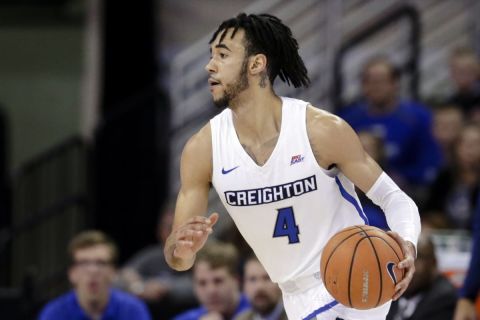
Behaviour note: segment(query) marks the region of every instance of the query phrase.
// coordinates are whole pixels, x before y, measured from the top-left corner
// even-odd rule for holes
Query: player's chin
[[[213,100],[214,104],[217,108],[221,109],[228,105],[228,102],[223,96],[218,98],[213,97]]]

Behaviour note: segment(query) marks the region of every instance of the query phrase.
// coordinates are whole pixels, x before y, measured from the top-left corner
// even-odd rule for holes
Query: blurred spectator
[[[438,145],[432,136],[432,116],[430,111],[419,102],[402,100],[398,95],[400,73],[386,57],[377,57],[368,61],[363,68],[361,75],[363,98],[357,102],[341,110],[339,114],[345,120],[358,132],[364,130],[370,131],[381,136],[385,142],[387,164],[393,179],[405,189],[406,185],[423,186],[429,183],[434,179],[441,162],[441,153]]]
[[[130,292],[147,301],[152,313],[157,320],[168,319],[183,310],[198,305],[193,291],[191,272],[178,272],[172,269],[167,264],[163,252],[163,247],[166,240],[171,231],[174,215],[174,203],[169,203],[161,212],[159,216],[159,221],[157,225],[157,236],[159,243],[141,251],[126,263],[125,267],[121,270],[119,280],[119,285]]]
[[[442,227],[471,229],[472,214],[476,204],[476,196],[479,190],[480,158],[480,127],[474,124],[467,124],[462,130],[454,146],[454,156],[452,164],[441,171],[431,187],[429,198],[424,207],[424,216],[430,224],[436,227]]]
[[[280,289],[277,284],[272,282],[266,271],[255,255],[251,254],[247,259],[244,268],[244,275],[243,288],[245,293],[251,304],[251,308],[241,313],[235,320],[288,320],[287,316],[283,307],[282,294]]]
[[[251,255],[252,251],[251,247],[248,244],[234,223],[232,223],[220,233],[218,234],[217,239],[223,242],[230,243],[235,247],[239,255],[239,264],[238,264],[240,275],[243,276],[243,271],[244,271],[243,267],[245,263],[245,259]]]
[[[473,243],[472,254],[467,274],[460,292],[460,298],[457,303],[454,320],[472,320],[479,319],[476,317],[475,300],[480,295],[480,191],[478,194],[477,206],[475,212],[473,227]]]
[[[176,320],[222,320],[231,319],[250,306],[247,299],[240,291],[238,272],[238,255],[237,251],[233,245],[217,242],[208,242],[198,253],[193,268],[194,289],[197,297],[201,304],[201,307],[187,311],[174,318]]]
[[[458,106],[452,105],[446,105],[436,108],[434,111],[434,118],[433,133],[436,140],[439,144],[441,148],[444,161],[444,165],[450,165],[453,160],[453,153],[454,145],[459,135],[464,124],[464,119],[462,111]]]
[[[84,231],[72,239],[69,246],[69,252],[72,264],[68,271],[68,277],[75,289],[57,298],[46,305],[39,316],[39,320],[92,320],[96,319],[127,320],[146,320],[151,319],[146,305],[139,299],[127,293],[110,288],[116,272],[114,267],[118,253],[116,246],[111,239],[101,232],[97,231]]]
[[[392,303],[390,310],[387,316],[387,320],[451,320],[453,315],[457,298],[456,290],[449,280],[438,272],[437,267],[437,263],[434,250],[434,246],[429,235],[424,232],[420,236],[417,247],[417,258],[415,262],[415,267],[416,271],[408,288],[400,299]]]
[[[470,48],[457,48],[452,53],[450,57],[450,74],[455,86],[455,92],[448,100],[449,103],[460,106],[465,115],[480,124],[480,62],[475,52]]]
[[[389,175],[389,171],[386,163],[384,142],[381,137],[369,131],[358,131],[358,136],[365,150],[382,168]],[[390,230],[387,223],[385,215],[382,209],[371,201],[360,189],[356,188],[363,210],[367,217],[370,225],[375,226],[384,230]]]

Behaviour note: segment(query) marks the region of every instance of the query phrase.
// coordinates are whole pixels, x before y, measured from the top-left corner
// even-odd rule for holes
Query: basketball
[[[358,225],[346,228],[333,235],[325,246],[321,258],[320,268],[323,281],[327,290],[337,301],[346,306],[357,309],[369,309],[377,307],[392,299],[396,284],[403,279],[404,271],[397,268],[397,264],[403,259],[403,252],[397,241],[380,228],[364,225]]]

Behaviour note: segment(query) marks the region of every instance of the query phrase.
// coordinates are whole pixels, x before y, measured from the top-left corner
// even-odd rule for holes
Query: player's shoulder
[[[320,108],[317,108],[308,104],[306,117],[307,129],[309,133],[309,136],[326,136],[332,138],[341,133],[345,131],[350,129],[350,127],[343,119],[336,115],[330,112]]]
[[[196,156],[194,155],[201,156],[204,154],[211,154],[212,145],[211,138],[211,127],[209,122],[200,129],[190,137],[185,145],[184,150],[184,154],[189,155]]]
[[[212,153],[211,130],[210,124],[208,123],[197,132],[190,137],[183,149],[181,160],[181,176],[192,181],[203,181],[211,179],[212,165]]]
[[[344,150],[355,149],[355,143],[358,139],[355,138],[355,133],[348,123],[347,123],[341,118],[327,111],[316,108],[310,105],[307,109],[307,133],[312,150],[318,162],[322,167],[327,168],[333,163],[339,163],[339,155],[344,155]]]

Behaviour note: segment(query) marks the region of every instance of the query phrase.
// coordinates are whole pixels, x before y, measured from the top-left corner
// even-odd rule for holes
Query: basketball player
[[[338,304],[327,292],[319,276],[319,263],[322,249],[329,238],[342,228],[352,225],[368,223],[354,191],[355,184],[385,211],[392,234],[402,247],[406,258],[397,267],[406,271],[405,279],[397,284],[394,299],[398,299],[408,286],[414,272],[415,247],[420,228],[419,215],[416,206],[364,151],[354,131],[341,119],[306,102],[275,95],[273,83],[277,76],[283,81],[296,87],[307,86],[309,82],[306,68],[298,53],[298,45],[289,28],[277,18],[268,14],[254,15],[241,14],[222,23],[210,41],[211,58],[206,67],[211,94],[216,105],[227,108],[215,117],[188,141],[183,151],[181,162],[181,187],[177,201],[173,230],[167,241],[164,252],[169,265],[176,270],[186,270],[192,266],[197,252],[202,248],[218,219],[217,213],[206,216],[209,189],[212,184],[244,237],[266,269],[272,281],[277,282],[282,290],[285,308],[289,319],[385,319],[390,303],[365,311],[351,309]]]

